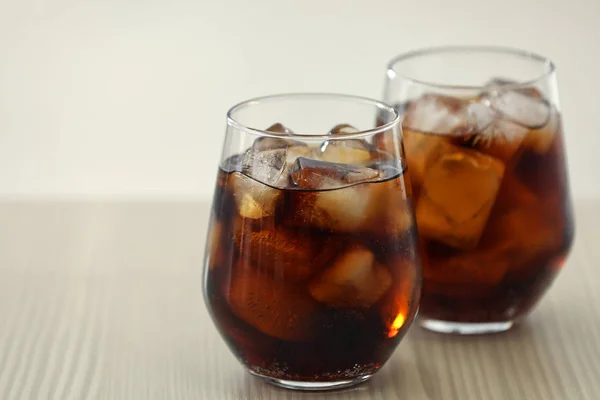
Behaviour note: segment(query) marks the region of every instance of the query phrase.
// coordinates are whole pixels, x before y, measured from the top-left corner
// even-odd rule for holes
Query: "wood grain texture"
[[[574,248],[565,269],[538,308],[524,324],[507,333],[494,336],[468,337],[444,336],[413,328],[385,367],[371,381],[356,388],[336,393],[297,393],[274,388],[246,374],[217,334],[203,304],[201,263],[209,205],[185,203],[0,203],[0,400],[27,399],[231,399],[309,399],[546,400],[600,400],[600,271],[597,266],[600,256],[596,235],[600,222],[600,202],[587,201],[576,204],[577,234]]]

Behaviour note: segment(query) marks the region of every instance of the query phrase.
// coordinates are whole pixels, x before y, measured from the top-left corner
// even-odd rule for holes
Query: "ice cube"
[[[368,188],[372,184],[346,187],[342,189],[306,192],[297,196],[292,212],[293,220],[303,224],[338,232],[357,232],[364,231],[366,227],[370,225],[376,212],[372,207],[375,203],[375,197],[376,193]]]
[[[259,152],[267,150],[284,149],[294,146],[307,146],[302,142],[298,141],[287,138],[284,138],[263,136],[256,139],[251,146],[251,150],[254,152]],[[266,129],[266,131],[274,133],[288,134],[292,134],[293,132],[281,124],[277,123]]]
[[[360,245],[348,250],[340,256],[326,269],[317,277],[312,280],[309,285],[310,294],[318,301],[337,308],[369,308],[382,297],[392,284],[392,278],[387,269],[375,263],[375,258],[372,252]]]
[[[282,340],[293,341],[306,341],[312,339],[317,332],[315,321],[318,303],[309,296],[305,288],[277,278],[272,274],[261,273],[248,268],[238,268],[233,271],[230,287],[227,293],[227,299],[233,313],[258,330],[268,335]]]
[[[517,81],[505,78],[496,77],[491,79],[484,85],[487,89],[487,91],[492,90],[498,86],[503,86],[512,85],[512,90],[519,92],[527,96],[538,99],[542,99],[542,94],[537,88],[533,87],[517,87],[522,85],[520,85]],[[487,95],[484,91],[483,96]]]
[[[524,146],[540,154],[544,154],[549,151],[552,146],[554,139],[561,130],[561,124],[560,117],[557,111],[553,111],[547,124],[540,129],[530,130],[524,141]]]
[[[289,129],[280,123],[276,123],[265,129],[265,130],[269,132],[287,134],[293,134],[293,131]]]
[[[408,169],[414,182],[418,187],[422,186],[427,165],[429,160],[434,159],[439,150],[439,146],[446,144],[448,139],[438,135],[418,133],[406,130],[404,133],[404,143],[406,151]]]
[[[282,161],[280,158],[281,152],[280,150],[288,150],[293,147],[297,153],[304,151],[299,149],[308,147],[305,143],[287,138],[271,137],[264,136],[256,139],[249,150],[244,154],[244,158],[249,157],[254,157],[264,151],[276,151],[278,162]],[[293,132],[281,124],[280,123],[276,123],[265,130],[274,133],[292,134]]]
[[[415,131],[442,134],[452,134],[459,130],[464,134],[467,133],[478,132],[485,128],[493,119],[493,111],[484,105],[476,102],[471,102],[467,100],[445,96],[430,94],[425,94],[410,104],[403,119],[403,127]]]
[[[305,146],[292,146],[287,148],[287,161],[288,167],[294,164],[296,160],[300,157],[310,158],[314,158],[317,151],[317,148],[310,146],[303,145]]]
[[[357,164],[364,165],[369,163],[378,159],[379,155],[377,149],[362,139],[348,139],[344,140],[331,140],[323,143],[317,156],[320,160],[331,162],[349,164]]]
[[[532,96],[525,92],[516,90],[504,89],[501,87],[491,87],[487,93],[483,96],[484,101],[490,104],[490,107],[499,113],[505,118],[524,127],[531,129],[538,129],[546,125],[550,117],[551,108],[548,102],[544,99]]]
[[[365,167],[319,161],[302,157],[298,157],[290,172],[290,179],[295,186],[312,189],[329,189],[367,181],[375,179],[379,176],[378,170]]]
[[[463,120],[465,124],[455,129],[454,134],[458,130],[465,133],[474,132],[479,132],[485,130],[495,119],[495,113],[485,104],[478,102],[469,102],[466,107],[466,115]]]
[[[330,140],[323,143],[317,156],[320,160],[337,163],[354,164],[364,164],[377,159],[378,157],[377,149],[366,141],[362,139],[346,139],[344,140]],[[333,136],[344,134],[356,133],[358,130],[352,126],[347,124],[339,124],[330,130],[329,134]]]
[[[476,151],[447,144],[444,150],[427,169],[421,194],[416,207],[416,214],[419,233],[426,237],[434,239],[453,247],[464,249],[469,249],[476,246],[484,228],[499,189],[504,172],[504,165],[500,160]]]
[[[464,102],[458,99],[444,96],[439,96],[431,94],[426,94],[421,97],[410,104],[403,119],[403,125],[412,130],[423,132],[450,133],[457,127],[463,124],[460,116],[460,111],[464,106]]]
[[[244,218],[257,219],[274,216],[276,206],[281,196],[281,191],[268,186],[253,179],[239,172],[234,172],[230,178],[231,191],[235,199],[239,215]]]
[[[261,137],[255,140],[251,148],[254,152],[259,151],[257,152],[268,150],[285,149],[291,147],[306,147],[306,144],[299,141],[283,138],[270,137],[264,136],[266,137]]]
[[[282,276],[289,279],[298,280],[307,279],[322,267],[329,259],[332,251],[336,248],[336,244],[328,240],[315,241],[311,234],[304,229],[284,229],[271,223],[257,224],[252,220],[238,220],[234,225],[233,239],[242,256],[240,261],[242,265],[257,268],[263,271],[269,271],[276,276]]]
[[[279,186],[286,178],[285,173],[287,165],[287,148],[282,148],[270,150],[259,151],[251,148],[244,155],[242,161],[242,172],[258,181],[271,186]]]
[[[297,196],[291,212],[294,221],[324,229],[339,232],[367,232],[379,235],[402,235],[413,226],[412,209],[407,198],[407,188],[403,186],[404,180],[400,177],[392,180],[363,183],[339,189],[307,192]]]
[[[351,125],[347,124],[338,124],[329,131],[329,134],[335,135],[338,134],[349,134],[359,132],[356,128]]]
[[[483,131],[468,138],[469,144],[473,147],[484,153],[495,157],[507,162],[515,159],[521,146],[529,131],[527,128],[504,119],[496,119]]]

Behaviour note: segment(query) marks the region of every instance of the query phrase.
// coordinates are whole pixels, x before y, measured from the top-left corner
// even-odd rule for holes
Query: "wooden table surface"
[[[414,326],[385,367],[367,383],[346,391],[331,393],[298,393],[272,387],[248,375],[233,357],[214,328],[203,303],[201,262],[208,214],[208,203],[0,202],[0,400],[27,399],[302,399],[557,400],[600,399],[600,248],[597,232],[600,225],[600,201],[576,201],[577,234],[574,248],[565,269],[538,308],[525,323],[510,332],[494,336],[464,337],[437,335]]]

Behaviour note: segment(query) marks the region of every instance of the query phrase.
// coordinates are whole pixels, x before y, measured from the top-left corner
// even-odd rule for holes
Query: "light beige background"
[[[551,57],[558,65],[559,86],[565,118],[573,191],[577,197],[600,197],[600,181],[595,176],[600,167],[599,69],[600,63],[600,2],[596,0],[542,1],[504,0],[500,1],[462,0],[443,1],[257,0],[162,0],[0,0],[0,197],[36,196],[52,197],[191,198],[211,196],[225,123],[224,115],[229,106],[250,97],[285,91],[332,91],[379,97],[382,91],[385,63],[393,55],[417,47],[444,44],[493,44],[527,48]]]

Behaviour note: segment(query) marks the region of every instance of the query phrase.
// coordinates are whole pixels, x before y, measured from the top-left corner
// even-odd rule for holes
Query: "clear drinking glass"
[[[290,388],[320,390],[351,385],[366,380],[383,366],[406,332],[415,315],[420,295],[421,276],[410,184],[403,174],[405,165],[401,149],[399,116],[393,108],[374,100],[342,95],[316,94],[292,94],[257,98],[234,106],[227,114],[227,129],[214,197],[206,250],[204,289],[206,303],[215,324],[232,351],[249,372],[274,384]],[[373,145],[382,141],[392,143],[383,152]]]
[[[416,216],[423,259],[424,283],[419,322],[425,328],[439,332],[482,333],[506,330],[531,310],[551,284],[563,265],[573,239],[573,222],[554,64],[546,58],[525,51],[492,47],[444,47],[417,51],[398,56],[389,63],[384,98],[402,114],[403,137],[415,201]]]

